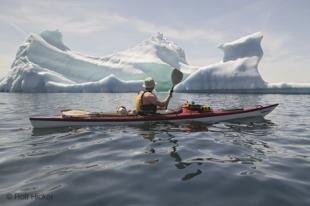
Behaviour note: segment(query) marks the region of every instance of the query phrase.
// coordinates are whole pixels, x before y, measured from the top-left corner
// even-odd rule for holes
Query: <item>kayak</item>
[[[75,115],[62,115],[47,117],[44,116],[30,117],[30,121],[34,129],[35,128],[53,128],[60,127],[83,126],[99,126],[121,124],[141,124],[149,122],[180,122],[197,121],[209,124],[228,121],[233,120],[246,118],[263,117],[269,113],[276,108],[279,104],[271,104],[273,105],[262,106],[258,106],[245,108],[229,109],[212,109],[208,111],[192,111],[184,108],[178,111],[174,112],[161,113],[149,115],[142,115],[132,114],[127,115],[100,113],[83,112],[79,112]]]

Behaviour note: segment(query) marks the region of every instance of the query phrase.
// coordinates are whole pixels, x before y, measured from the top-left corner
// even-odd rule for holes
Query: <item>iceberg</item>
[[[101,57],[88,56],[72,51],[64,44],[61,32],[57,30],[53,31],[46,30],[38,34],[31,34],[19,48],[8,75],[0,81],[0,92],[125,92],[136,92],[142,89],[143,79],[149,76],[153,77],[157,83],[157,91],[167,91],[171,85],[170,80],[171,71],[176,68],[185,73],[185,79],[175,87],[175,92],[206,92],[229,93],[295,93],[310,94],[310,83],[271,83],[264,81],[259,72],[258,66],[263,56],[263,51],[261,44],[263,37],[261,32],[250,34],[234,41],[222,44],[218,47],[224,52],[222,61],[203,67],[190,66],[187,62],[184,50],[176,44],[166,38],[160,33],[133,47],[107,56]]]
[[[8,76],[1,80],[0,85],[0,91],[5,92],[135,92],[142,88],[142,80],[149,76],[153,77],[158,83],[161,89],[168,89],[170,84],[170,73],[174,68],[178,68],[185,72],[190,72],[193,68],[188,65],[186,59],[184,50],[167,39],[160,33],[143,42],[132,48],[103,57],[98,57],[88,56],[71,51],[63,42],[61,32],[57,30],[53,31],[46,30],[38,34],[31,34],[26,40],[18,49],[16,56]]]
[[[263,56],[263,51],[261,47],[261,42],[263,38],[262,33],[257,32],[231,42],[225,43],[218,47],[224,52],[224,55],[222,61],[214,64],[203,67],[192,73],[182,82],[176,86],[175,90],[179,92],[204,92],[227,93],[310,93],[310,84],[304,83],[305,84],[291,83],[269,83],[264,81],[258,70],[258,65]]]

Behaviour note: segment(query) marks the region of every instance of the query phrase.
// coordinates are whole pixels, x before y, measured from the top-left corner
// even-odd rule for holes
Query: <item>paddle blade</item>
[[[175,68],[172,72],[171,77],[171,81],[173,86],[174,86],[181,82],[183,78],[183,74],[180,70],[176,69]]]

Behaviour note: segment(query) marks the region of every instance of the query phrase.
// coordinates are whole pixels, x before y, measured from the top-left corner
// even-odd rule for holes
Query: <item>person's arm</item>
[[[160,102],[161,101],[156,101],[156,104],[160,110],[161,108],[162,110],[167,109],[169,102],[172,96],[172,94],[170,91],[169,94],[164,101]]]

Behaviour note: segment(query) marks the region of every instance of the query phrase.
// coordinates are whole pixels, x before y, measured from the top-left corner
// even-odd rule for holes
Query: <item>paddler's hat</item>
[[[150,77],[149,77],[145,79],[144,82],[143,87],[146,89],[154,89],[155,85],[155,81]]]

